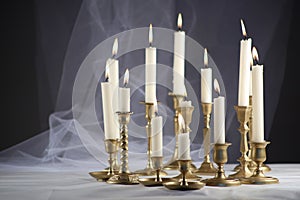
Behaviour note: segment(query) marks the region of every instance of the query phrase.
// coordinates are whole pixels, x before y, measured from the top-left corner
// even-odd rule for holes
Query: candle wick
[[[149,45],[149,47],[152,47],[152,42],[150,42]]]
[[[107,83],[109,81],[109,77],[106,77],[105,80]]]
[[[255,58],[253,62],[254,65],[258,65],[259,64],[257,60]]]

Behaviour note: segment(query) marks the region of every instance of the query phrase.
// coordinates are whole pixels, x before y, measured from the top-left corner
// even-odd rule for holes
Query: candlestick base
[[[209,160],[209,158],[206,158],[208,156],[205,156],[205,158],[201,165],[200,168],[192,172],[197,175],[199,174],[200,175],[216,175],[214,174],[218,171],[217,170]]]
[[[194,176],[191,176],[191,173],[189,168],[190,166],[191,160],[179,160],[180,170],[181,174],[180,175],[170,179],[169,181],[165,181],[163,184],[165,187],[171,190],[196,190],[200,189],[205,186],[205,184],[201,182],[199,177],[194,178]],[[189,172],[189,176],[188,174]]]
[[[114,184],[123,184],[128,185],[139,184],[139,180],[138,182],[139,177],[138,175],[131,173],[120,173],[122,174],[115,175],[108,179],[107,183]]]
[[[260,184],[258,185],[265,184],[275,184],[279,182],[279,181],[277,178],[265,176],[262,169],[262,165],[263,163],[266,159],[266,146],[271,142],[266,141],[264,142],[251,142],[251,143],[253,147],[253,160],[256,162],[257,166],[254,173],[251,177],[241,179],[242,183],[247,184]]]
[[[215,174],[215,177],[210,179],[207,179],[203,181],[208,186],[217,186],[221,187],[236,186],[240,185],[242,183],[237,179],[232,178],[228,178],[225,176],[224,165],[226,163],[227,163],[228,156],[227,153],[227,148],[232,144],[228,143],[224,143],[226,144],[215,144],[214,147],[214,161],[218,166],[218,170]]]

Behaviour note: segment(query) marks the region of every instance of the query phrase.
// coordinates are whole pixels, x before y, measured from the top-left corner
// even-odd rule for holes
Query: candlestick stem
[[[210,154],[209,156],[210,150],[210,118],[212,110],[212,103],[202,103],[202,110],[204,118],[203,138],[204,154],[204,159],[200,167],[195,171],[193,172],[196,174],[205,174],[209,175],[211,174],[215,174],[217,170],[216,169],[213,165],[210,160]]]
[[[116,184],[138,184],[138,175],[134,174],[133,174],[129,171],[128,164],[128,129],[127,124],[129,123],[132,112],[117,112],[119,120],[120,128],[120,138],[121,156],[120,161],[121,161],[119,173],[120,174],[112,176],[107,182],[107,183]]]
[[[251,161],[247,155],[248,149],[247,134],[249,130],[247,124],[249,121],[250,112],[251,108],[250,107],[242,106],[235,106],[235,109],[237,113],[237,118],[240,124],[240,126],[238,129],[241,135],[240,149],[241,155],[241,157],[237,160],[240,162],[240,166],[239,171],[234,174],[233,174],[228,177],[237,178],[247,178],[251,176],[252,174],[248,167],[248,166],[250,162]]]
[[[155,173],[155,177],[143,178],[139,179],[139,182],[145,186],[162,186],[163,184],[163,178],[161,177],[162,173],[161,174],[162,162],[162,157],[151,157],[154,168]]]

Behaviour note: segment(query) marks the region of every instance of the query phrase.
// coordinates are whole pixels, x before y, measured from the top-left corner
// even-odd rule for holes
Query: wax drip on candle
[[[214,88],[215,92],[219,95],[217,96],[220,96],[220,87],[218,82],[217,79],[214,79]]]
[[[112,49],[112,58],[116,58],[115,57],[118,51],[118,38],[115,38]]]
[[[152,24],[150,24],[149,29],[149,45],[151,48],[153,41],[153,35]]]
[[[254,45],[252,49],[252,54],[254,65],[258,65],[259,57],[258,56],[258,52],[256,48],[255,47]]]
[[[244,39],[247,39],[248,38],[245,26],[243,21],[241,18],[240,23],[241,23],[242,33],[244,37]]]
[[[180,13],[179,12],[177,22],[178,30],[181,31],[182,29],[182,14]]]
[[[208,57],[207,48],[205,48],[204,51],[204,67],[207,68],[208,68]]]
[[[127,68],[124,75],[124,87],[127,87],[129,80],[129,72],[128,68]]]

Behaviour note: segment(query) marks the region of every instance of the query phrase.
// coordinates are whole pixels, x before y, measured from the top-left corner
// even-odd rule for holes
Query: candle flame
[[[179,29],[182,29],[182,15],[180,12],[178,15],[177,24]]]
[[[105,80],[108,80],[109,78],[109,67],[110,66],[106,65],[105,74]]]
[[[149,41],[150,47],[153,41],[153,37],[152,24],[150,24],[149,29]]]
[[[113,45],[112,51],[112,55],[115,56],[117,54],[118,50],[118,38],[115,38]]]
[[[259,61],[258,53],[256,48],[254,47],[256,46],[253,46],[252,51],[252,56],[254,61]]]
[[[243,21],[241,18],[240,23],[241,23],[242,33],[244,37],[247,37],[247,34],[245,26]]]
[[[128,86],[127,85],[129,81],[129,72],[128,68],[127,68],[124,75],[124,86]]]
[[[220,87],[218,82],[217,79],[214,79],[214,89],[219,96],[220,94]]]
[[[154,109],[156,116],[158,113],[158,104],[156,100],[154,103]]]
[[[208,57],[207,48],[205,48],[204,51],[204,66],[207,67],[208,65]]]
[[[185,128],[185,122],[183,117],[181,113],[179,113],[178,116],[178,121],[180,133],[181,131],[182,133]]]

